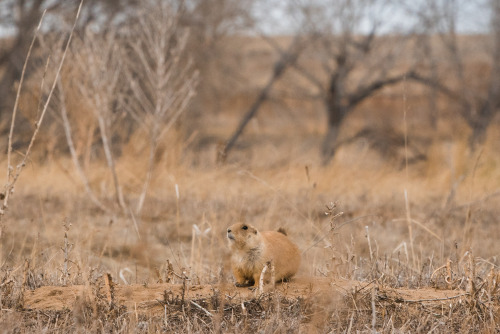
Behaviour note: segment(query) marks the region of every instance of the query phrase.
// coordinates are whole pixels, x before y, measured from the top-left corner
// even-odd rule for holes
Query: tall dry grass
[[[84,69],[75,66],[63,69],[62,85],[48,119],[57,131],[43,135],[33,159],[28,160],[3,220],[2,251],[0,259],[0,319],[6,330],[67,332],[82,331],[151,332],[162,331],[217,332],[265,331],[286,330],[307,332],[430,331],[447,332],[494,331],[498,321],[498,261],[500,174],[497,124],[493,124],[486,144],[477,152],[468,152],[466,127],[457,119],[442,119],[437,131],[427,128],[426,117],[412,99],[412,87],[407,88],[409,109],[401,107],[402,95],[381,96],[350,116],[343,131],[344,141],[331,165],[323,166],[318,152],[325,128],[317,102],[307,107],[291,98],[267,103],[261,115],[252,121],[225,166],[216,166],[217,146],[231,134],[249,97],[227,96],[217,113],[202,116],[193,130],[189,110],[165,134],[151,139],[139,125],[124,127],[125,116],[105,103],[106,112],[113,115],[102,125],[94,115],[100,111],[68,79],[83,76]],[[211,299],[194,300],[190,307],[167,295],[163,301],[167,316],[137,314],[122,307],[110,307],[102,280],[108,272],[118,284],[150,284],[158,281],[195,284],[233,283],[228,270],[228,251],[225,246],[225,228],[236,221],[246,221],[263,230],[285,227],[304,254],[299,276],[344,278],[377,285],[360,291],[348,291],[332,298],[309,296],[293,300],[270,295],[236,304],[215,292]],[[80,300],[72,310],[40,312],[27,309],[22,295],[44,285],[78,285],[92,286],[91,301]],[[450,300],[449,308],[438,309],[418,303],[405,303],[386,292],[393,288],[427,288],[465,290],[464,300]],[[68,152],[60,106],[65,105],[73,135],[74,155]],[[375,130],[356,136],[366,125],[383,123],[392,122],[391,130],[374,126]],[[406,164],[405,159],[414,147],[426,157]],[[139,209],[140,218],[116,207],[116,202]],[[102,141],[103,128],[113,143],[106,154]],[[45,149],[55,136],[60,151]],[[93,97],[114,95],[96,88]],[[168,125],[171,118],[150,118]],[[11,151],[17,160],[24,157],[18,150]],[[75,156],[81,167],[75,169]],[[110,168],[109,153],[114,161]],[[154,144],[153,156],[148,150]]]
[[[137,228],[128,216],[113,217],[98,210],[88,199],[68,158],[50,162],[45,165],[30,164],[26,170],[26,181],[16,194],[9,211],[4,249],[3,276],[13,280],[13,292],[23,285],[23,270],[28,272],[27,288],[45,285],[98,284],[101,273],[109,272],[119,284],[154,283],[168,272],[168,263],[176,274],[185,272],[192,284],[211,284],[219,282],[221,270],[228,276],[224,235],[225,228],[235,221],[247,221],[265,230],[284,226],[303,252],[303,264],[299,276],[344,278],[377,283],[382,287],[471,289],[468,282],[472,279],[483,294],[495,287],[487,284],[489,276],[497,274],[497,217],[498,175],[493,147],[485,148],[481,156],[463,157],[466,173],[454,180],[451,166],[434,171],[443,162],[429,160],[419,166],[409,166],[408,174],[391,163],[374,168],[373,160],[377,153],[356,146],[343,148],[342,160],[322,168],[312,143],[301,148],[292,160],[284,142],[273,147],[252,146],[245,160],[224,167],[192,166],[189,157],[179,157],[177,166],[168,163],[168,158],[159,164],[167,167],[159,171],[152,183],[151,196],[145,203],[143,220]],[[363,323],[371,327],[371,311],[362,312],[358,309],[371,310],[371,291],[362,291],[355,296],[355,304],[341,298],[337,301],[312,299],[305,302],[275,301],[270,304],[262,299],[248,305],[245,316],[241,307],[224,312],[227,326],[234,331],[295,326],[300,321],[305,328],[328,328],[343,331],[364,330]],[[472,305],[453,306],[441,320],[432,320],[426,311],[414,305],[399,305],[393,300],[376,298],[377,309],[393,316],[377,315],[375,328],[380,331],[428,329],[467,331],[473,328],[486,328],[495,318],[482,325],[477,315],[488,314],[488,304],[474,312]],[[216,322],[199,314],[204,311],[190,311],[195,318],[171,318],[169,330],[213,331]],[[120,310],[109,324],[116,331],[126,331],[149,324],[149,329],[162,330],[161,320],[150,318],[122,322],[125,313]],[[114,191],[105,164],[97,162],[91,166],[93,186],[106,193]],[[120,178],[132,186],[134,182],[133,170],[141,163],[125,156],[116,162]],[[58,327],[62,332],[76,328],[70,314],[62,313],[68,327]],[[408,234],[407,208],[411,210],[413,241]],[[296,143],[307,141],[318,134],[301,134]],[[336,209],[326,216],[328,202],[336,202]],[[195,301],[205,308],[215,309],[204,301]],[[284,313],[276,313],[276,302],[280,303]],[[434,143],[445,151],[449,143]],[[81,320],[82,326],[90,326],[91,320]],[[180,278],[172,276],[173,282],[182,282]],[[140,188],[141,180],[135,180],[135,185]],[[12,321],[6,312],[4,320]],[[276,163],[267,165],[262,160]],[[342,215],[330,220],[341,211]]]

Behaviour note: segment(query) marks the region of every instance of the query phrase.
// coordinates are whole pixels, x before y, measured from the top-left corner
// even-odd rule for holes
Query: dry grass
[[[229,137],[253,92],[221,100],[219,112],[202,115],[196,124],[186,113],[177,127],[159,140],[148,193],[141,214],[133,217],[122,212],[106,213],[96,208],[88,197],[69,156],[58,151],[44,154],[51,135],[42,136],[33,159],[28,162],[3,220],[5,228],[0,248],[0,322],[8,332],[266,332],[461,332],[496,332],[499,321],[499,229],[500,165],[497,124],[493,124],[486,143],[477,153],[467,151],[467,128],[458,120],[442,119],[436,131],[427,129],[423,107],[408,87],[408,123],[403,123],[402,89],[367,103],[348,119],[342,135],[345,141],[331,164],[323,167],[318,153],[323,133],[323,114],[317,102],[304,109],[304,102],[288,98],[279,103],[271,100],[249,126],[225,166],[216,166],[218,144]],[[299,276],[308,280],[310,289],[291,296],[281,291],[235,298],[223,286],[232,285],[224,233],[227,226],[237,221],[246,221],[263,230],[285,227],[304,254]],[[115,163],[127,206],[136,207],[148,167],[148,141],[138,129],[122,142]],[[110,208],[114,199],[113,178],[96,143],[85,130],[94,126],[92,119],[82,117],[77,130],[82,165],[95,195]],[[132,284],[138,289],[163,281],[166,294],[154,303],[164,312],[143,311],[114,299],[112,289],[103,282],[109,272],[117,291]],[[36,309],[26,303],[26,295],[39,287],[63,287],[87,290],[66,308]],[[426,156],[405,168],[404,156],[415,147]],[[214,287],[204,294],[186,297],[186,284]],[[359,288],[335,289],[331,283],[340,279],[359,282]],[[73,118],[86,108],[75,99],[66,101]],[[315,294],[312,289],[322,281],[330,294]],[[409,151],[400,145],[405,125],[408,130]],[[376,129],[365,136],[354,136],[369,123]],[[461,296],[448,299],[440,294],[441,289]],[[376,125],[381,123],[392,123],[391,132]],[[43,297],[58,303],[58,293]]]
[[[263,126],[248,133],[230,165],[216,167],[208,163],[201,165],[198,154],[209,156],[208,152],[186,152],[170,146],[154,172],[151,192],[137,226],[129,217],[103,214],[89,203],[67,157],[43,163],[30,162],[6,217],[6,236],[2,244],[2,321],[13,330],[31,331],[44,329],[59,332],[79,330],[212,332],[220,329],[231,332],[288,330],[315,331],[406,331],[490,331],[496,327],[498,260],[498,191],[500,178],[497,149],[491,143],[479,154],[468,156],[458,138],[452,142],[435,142],[431,148],[432,155],[425,161],[409,167],[408,175],[395,163],[385,163],[383,157],[360,142],[343,147],[331,166],[322,167],[317,153],[319,130],[290,133],[285,121],[282,139]],[[379,289],[373,297],[372,289],[336,296],[333,300],[307,296],[289,299],[274,296],[248,299],[242,306],[226,300],[215,302],[218,294],[192,301],[216,315],[212,318],[193,304],[186,306],[175,299],[167,304],[168,324],[164,315],[134,315],[134,311],[119,305],[110,308],[102,291],[68,310],[56,311],[38,311],[24,308],[21,296],[27,290],[48,285],[81,284],[96,287],[102,284],[102,273],[109,272],[119,284],[131,283],[150,284],[167,275],[167,260],[179,276],[184,271],[192,284],[212,284],[220,282],[221,272],[228,276],[224,231],[227,225],[240,220],[248,221],[262,229],[287,228],[304,253],[300,276],[344,278],[376,283]],[[403,303],[385,291],[391,288],[418,288],[458,289],[468,295],[462,299],[450,301],[446,309],[421,303]],[[142,184],[134,176],[134,171],[145,167],[132,149],[117,162],[117,170],[126,187],[137,188]],[[92,185],[103,198],[112,197],[111,177],[104,166],[96,161],[90,168]],[[325,214],[325,204],[335,201],[343,214],[332,221]],[[413,240],[409,238],[407,208],[411,210]],[[372,303],[378,311],[372,316]],[[172,282],[180,282],[180,278],[173,276]],[[276,119],[273,128],[280,128]],[[257,134],[261,140],[252,142]],[[476,288],[468,287],[473,280]],[[405,203],[405,189],[409,203]],[[180,154],[175,159],[169,154]]]

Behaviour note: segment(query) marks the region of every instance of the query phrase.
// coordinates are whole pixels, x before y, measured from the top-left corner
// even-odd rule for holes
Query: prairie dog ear
[[[287,232],[285,228],[281,227],[276,231],[280,233],[281,233],[286,236],[287,236]]]

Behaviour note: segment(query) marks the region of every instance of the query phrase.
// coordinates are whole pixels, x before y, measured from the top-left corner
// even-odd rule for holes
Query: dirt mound
[[[371,283],[345,280],[335,280],[327,278],[307,278],[301,277],[287,283],[277,284],[275,290],[270,286],[264,289],[264,293],[277,292],[281,297],[289,299],[304,298],[318,298],[333,297],[350,293],[367,293],[375,288],[378,300],[390,300],[397,303],[427,303],[438,304],[448,302],[453,299],[459,300],[467,295],[464,291],[454,290],[438,290],[430,288],[418,289],[395,289],[381,287]],[[188,285],[163,283],[165,284],[140,285],[136,284],[128,285],[113,285],[109,297],[115,305],[124,306],[137,312],[162,312],[165,299],[190,301],[204,299],[208,300],[221,291],[231,302],[238,303],[258,297],[258,291],[247,288],[238,288],[230,284],[202,285]],[[46,286],[25,293],[24,303],[25,309],[38,310],[57,310],[72,309],[78,301],[90,298],[95,294],[90,286],[78,285],[74,286]]]

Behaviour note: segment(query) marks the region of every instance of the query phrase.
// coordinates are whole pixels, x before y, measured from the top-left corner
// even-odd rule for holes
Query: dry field
[[[215,163],[220,142],[228,138],[253,97],[239,93],[217,102],[218,111],[201,115],[196,122],[190,122],[190,113],[183,116],[184,123],[162,139],[143,211],[138,217],[127,212],[106,213],[92,205],[68,155],[49,148],[51,135],[42,136],[18,183],[5,216],[0,255],[0,321],[3,332],[144,332],[299,332],[303,333],[350,332],[498,332],[500,321],[500,243],[500,167],[499,124],[492,124],[485,145],[470,153],[467,144],[469,131],[444,101],[440,107],[444,110],[436,131],[428,128],[420,90],[410,87],[395,87],[364,104],[348,119],[342,132],[343,144],[332,162],[324,167],[319,153],[324,129],[325,115],[318,101],[307,106],[293,98],[269,102],[250,124],[224,166]],[[285,227],[302,252],[302,265],[297,277],[290,282],[254,291],[235,287],[228,265],[225,228],[236,221],[246,221],[262,230]],[[147,165],[147,141],[142,133],[134,133],[115,162],[128,208],[137,206],[138,194]],[[101,156],[94,154],[83,164],[93,190],[104,203],[114,202],[113,179]],[[366,136],[354,136],[368,125],[372,126]],[[60,132],[56,122],[43,125]],[[404,146],[404,129],[407,128],[408,144]],[[13,153],[18,157],[23,154],[22,146]]]

